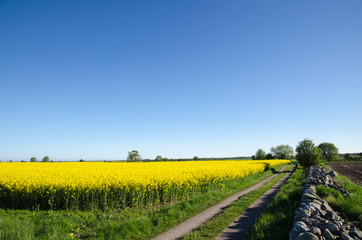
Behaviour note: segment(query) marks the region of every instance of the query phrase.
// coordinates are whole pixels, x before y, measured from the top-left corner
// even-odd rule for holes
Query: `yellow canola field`
[[[0,207],[29,208],[34,207],[58,209],[75,208],[79,209],[96,207],[98,208],[131,206],[141,204],[167,202],[191,196],[196,193],[222,188],[225,182],[231,180],[239,180],[246,176],[263,172],[268,164],[271,167],[284,163],[289,163],[289,160],[239,161],[199,161],[177,162],[141,162],[137,163],[121,162],[72,162],[50,163],[0,163]]]

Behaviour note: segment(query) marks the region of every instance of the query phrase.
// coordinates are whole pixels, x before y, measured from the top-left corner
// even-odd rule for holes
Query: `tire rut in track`
[[[197,228],[207,221],[223,211],[223,209],[227,207],[234,202],[244,195],[260,187],[274,178],[279,174],[285,170],[286,166],[279,170],[278,172],[254,185],[239,192],[223,200],[219,203],[210,208],[209,208],[193,217],[190,218],[184,222],[175,226],[166,232],[155,237],[151,240],[168,240],[177,239],[190,232]]]
[[[237,218],[220,234],[216,238],[216,240],[234,240],[238,239],[239,240],[246,236],[247,233],[254,224],[257,219],[263,211],[270,203],[279,190],[287,181],[296,169],[295,165],[294,168],[277,183],[269,190],[266,192],[252,204]]]

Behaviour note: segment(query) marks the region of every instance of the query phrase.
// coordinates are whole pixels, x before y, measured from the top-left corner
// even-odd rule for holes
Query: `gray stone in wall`
[[[343,233],[341,236],[341,240],[354,240],[354,239],[346,234]]]
[[[311,211],[305,210],[301,209],[303,210],[301,210],[296,213],[296,217],[297,219],[301,219],[306,217],[310,217],[311,215]]]
[[[309,228],[303,221],[299,221],[295,223],[295,229],[299,232],[307,232],[311,230]]]
[[[320,227],[321,230],[323,231],[328,230],[332,233],[334,234],[339,232],[339,230],[338,226],[334,225],[336,224],[330,223],[325,223],[327,224],[322,224]]]
[[[321,199],[316,193],[315,185],[319,184],[334,188],[347,196],[349,194],[334,181],[332,174],[330,174],[323,168],[318,166],[314,166],[309,169],[307,174],[305,188],[302,194],[301,201],[298,208],[297,207],[293,227],[289,234],[289,239],[292,240],[316,239],[321,240],[337,240],[341,239],[346,240],[362,240],[362,232],[356,228],[353,227],[342,219],[337,212],[334,211],[325,200]]]
[[[310,227],[314,227],[312,226],[319,227],[321,224],[321,222],[313,218],[308,218],[308,217],[300,219]]]
[[[326,239],[327,240],[335,240],[336,239],[334,235],[327,229],[326,229],[323,234],[323,235]]]
[[[330,211],[332,211],[332,209],[329,205],[324,199],[321,206],[322,211],[323,210]]]
[[[354,227],[350,229],[350,233],[349,235],[353,237],[357,237],[358,239],[362,239],[362,232],[356,228]]]
[[[294,239],[297,240],[319,240],[319,238],[315,235],[311,233],[307,232],[309,233],[305,232],[307,233],[301,233]]]
[[[321,234],[321,230],[317,227],[312,227],[311,229],[311,233],[312,233],[317,236],[320,236]]]
[[[318,203],[318,201],[313,201],[308,204],[313,207],[317,210],[321,210],[321,205],[322,204]]]
[[[327,219],[331,219],[337,221],[341,220],[340,219],[340,218],[335,212],[331,210],[327,210],[325,215],[322,216]]]

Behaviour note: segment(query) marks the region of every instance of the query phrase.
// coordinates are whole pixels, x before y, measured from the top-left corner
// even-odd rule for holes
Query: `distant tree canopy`
[[[325,161],[333,161],[338,159],[339,157],[339,152],[337,147],[332,143],[325,142],[320,144],[319,143],[318,147],[321,151],[322,157]]]
[[[344,161],[362,161],[362,154],[360,153],[346,153],[342,155],[344,156],[343,157]]]
[[[271,148],[271,152],[275,159],[292,159],[294,154],[294,148],[288,145],[279,145],[275,147],[273,147]]]
[[[162,156],[158,155],[155,159],[155,161],[163,161],[163,160]]]
[[[321,155],[320,151],[322,151],[317,147],[316,147],[312,141],[313,140],[305,139],[303,141],[299,142],[298,146],[296,148],[296,158],[300,165],[304,167],[309,167],[313,165],[318,165],[320,162]]]
[[[270,153],[266,154],[266,155],[265,159],[270,160],[270,159],[274,159],[274,156]]]
[[[45,156],[42,160],[42,162],[49,162],[50,160],[48,156]]]
[[[195,161],[199,159],[199,157],[198,156],[194,156],[193,159],[194,161],[195,159]]]
[[[346,153],[345,155],[344,153],[344,159],[348,161],[352,160],[353,158],[353,157],[350,153]]]
[[[37,162],[37,161],[36,157],[31,157],[30,162]]]
[[[128,153],[127,161],[131,162],[135,162],[143,160],[142,159],[138,151],[136,150],[131,150],[133,151],[129,152]]]
[[[266,154],[264,150],[263,152],[263,150],[259,148],[256,153],[255,155],[255,159],[258,160],[262,160],[266,159]]]

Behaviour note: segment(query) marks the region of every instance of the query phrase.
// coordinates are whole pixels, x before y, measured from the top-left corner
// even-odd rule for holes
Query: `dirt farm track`
[[[352,181],[357,184],[362,185],[362,162],[336,162],[334,163],[325,163],[332,168],[336,171],[347,177]]]

